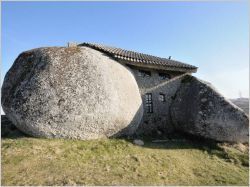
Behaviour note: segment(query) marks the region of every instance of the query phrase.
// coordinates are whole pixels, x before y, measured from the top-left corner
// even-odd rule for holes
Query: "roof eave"
[[[175,66],[173,65],[163,65],[160,63],[154,63],[156,62],[151,63],[150,61],[143,59],[135,59],[117,54],[110,53],[110,52],[97,45],[88,43],[80,43],[82,44],[78,44],[78,46],[84,46],[89,47],[96,50],[100,51],[119,61],[123,61],[123,63],[129,64],[140,67],[146,67],[154,69],[163,70],[175,71],[187,73],[193,73],[197,72],[197,67],[189,65],[184,63],[178,62],[180,64],[184,64],[184,66],[182,65]],[[148,54],[143,54],[146,55]],[[155,57],[158,58],[160,57]],[[121,50],[123,50],[122,48]],[[139,54],[141,54],[140,52]],[[138,62],[139,60],[139,64]]]
[[[188,73],[196,73],[198,68],[183,68],[179,67],[158,65],[151,64],[135,63],[137,62],[128,61],[123,59],[119,59],[117,58],[115,59],[122,63],[131,65],[139,67],[144,67],[157,70],[163,70],[174,71]]]

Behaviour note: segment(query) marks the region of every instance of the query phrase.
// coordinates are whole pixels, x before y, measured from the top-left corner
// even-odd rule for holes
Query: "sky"
[[[6,73],[21,52],[34,48],[50,46],[66,46],[68,41],[77,43],[88,42],[99,43],[162,57],[172,56],[173,59],[194,65],[198,67],[198,71],[194,75],[201,79],[210,82],[221,93],[228,98],[249,97],[249,6],[248,1],[223,1],[219,2],[2,2],[1,55],[1,86]]]

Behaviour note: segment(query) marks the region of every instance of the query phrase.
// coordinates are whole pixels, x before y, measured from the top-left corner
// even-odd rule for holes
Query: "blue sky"
[[[179,60],[199,67],[198,72],[193,75],[210,82],[224,95],[229,98],[234,98],[239,96],[239,90],[245,98],[249,96],[249,23],[248,16],[249,6],[247,1],[232,2],[228,2],[2,2],[2,55],[1,84],[7,70],[11,67],[16,57],[23,51],[43,46],[65,46],[68,41],[101,43],[122,48],[133,50],[163,57],[167,57],[171,55],[173,59]]]

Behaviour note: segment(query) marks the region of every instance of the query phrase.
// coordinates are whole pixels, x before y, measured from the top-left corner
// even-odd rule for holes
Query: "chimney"
[[[77,43],[75,42],[68,42],[67,45],[67,47],[77,47]]]

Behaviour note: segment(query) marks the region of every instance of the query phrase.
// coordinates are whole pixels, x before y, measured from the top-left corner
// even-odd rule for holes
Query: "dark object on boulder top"
[[[176,98],[172,104],[170,109],[172,118],[175,128],[181,131],[195,135],[220,141],[237,142],[248,142],[249,130],[249,120],[247,115],[242,110],[226,99],[215,90],[211,85],[192,76],[186,75],[183,80],[180,87],[176,94]]]

